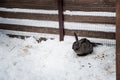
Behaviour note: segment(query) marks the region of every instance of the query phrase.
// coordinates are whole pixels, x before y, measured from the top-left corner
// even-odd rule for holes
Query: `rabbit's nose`
[[[74,50],[78,50],[78,47],[74,46],[71,48]]]
[[[76,50],[80,49],[78,48],[74,49]]]

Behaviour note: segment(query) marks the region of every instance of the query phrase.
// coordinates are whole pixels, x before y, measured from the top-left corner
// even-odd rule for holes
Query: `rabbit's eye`
[[[78,42],[74,42],[73,47],[74,50],[78,50],[79,48],[79,43]]]

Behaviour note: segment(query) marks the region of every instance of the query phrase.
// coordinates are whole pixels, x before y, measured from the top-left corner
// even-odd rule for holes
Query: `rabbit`
[[[72,48],[77,54],[79,56],[84,56],[92,53],[93,51],[93,47],[96,47],[97,45],[101,45],[101,43],[94,43],[89,41],[88,39],[84,38],[80,40],[78,40],[78,37],[76,33],[74,33],[76,41],[73,43]]]

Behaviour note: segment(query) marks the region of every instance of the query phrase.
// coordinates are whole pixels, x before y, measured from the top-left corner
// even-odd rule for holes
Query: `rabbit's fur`
[[[79,56],[83,56],[89,54],[91,54],[93,51],[93,47],[98,46],[96,45],[101,45],[101,43],[94,43],[89,41],[88,39],[84,38],[80,40],[78,40],[78,38],[76,34],[77,33],[74,33],[76,41],[73,43],[72,48],[77,54]]]

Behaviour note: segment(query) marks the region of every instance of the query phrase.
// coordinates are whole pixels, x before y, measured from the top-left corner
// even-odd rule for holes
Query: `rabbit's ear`
[[[78,41],[78,37],[76,33],[74,32],[75,37],[76,41],[77,43]]]

